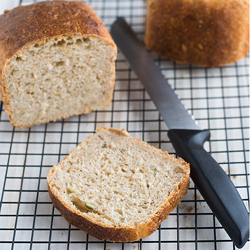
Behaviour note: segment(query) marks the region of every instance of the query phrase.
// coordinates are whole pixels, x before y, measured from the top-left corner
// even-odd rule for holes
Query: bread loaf
[[[99,239],[115,242],[125,242],[134,241],[148,236],[156,230],[160,224],[168,215],[181,201],[188,189],[190,169],[189,165],[181,159],[177,159],[167,153],[160,150],[128,135],[127,130],[121,130],[101,128],[95,134],[90,136],[70,153],[62,162],[52,167],[47,176],[49,194],[54,206],[59,210],[64,218],[71,224],[91,235]]]
[[[6,111],[12,124],[19,127],[24,127],[56,120],[74,115],[91,112],[108,106],[112,99],[115,77],[115,62],[117,51],[116,46],[100,18],[95,13],[87,3],[74,1],[54,1],[50,2],[41,2],[26,6],[20,6],[0,16],[0,82],[2,97]]]
[[[212,67],[222,66],[227,64],[236,62],[239,59],[247,55],[249,48],[249,0],[148,0],[147,7],[146,32],[145,37],[145,42],[148,47],[156,53],[179,63],[184,63],[193,64],[201,66]]]

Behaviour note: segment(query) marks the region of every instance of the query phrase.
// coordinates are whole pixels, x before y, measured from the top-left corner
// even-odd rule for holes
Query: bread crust
[[[148,47],[156,53],[179,63],[186,63],[209,67],[217,67],[236,62],[239,59],[246,56],[249,50],[249,1],[247,0],[152,0],[148,0],[146,26],[145,42]]]
[[[5,105],[5,110],[13,126],[24,127],[35,125],[41,123],[37,123],[21,126],[11,119],[10,101],[4,85],[5,73],[5,69],[9,62],[25,49],[31,45],[43,43],[55,38],[60,39],[66,36],[96,37],[106,40],[107,43],[114,47],[116,52],[116,46],[102,21],[88,4],[84,2],[74,1],[52,1],[50,2],[40,2],[25,6],[19,6],[10,11],[6,11],[3,15],[0,16],[0,92],[2,95],[2,100]],[[67,114],[55,118],[58,119],[67,118],[73,114]],[[112,97],[112,92],[106,105],[108,106]],[[93,110],[83,111],[78,114],[87,113]],[[115,75],[112,83],[114,89]],[[115,61],[113,64],[113,71],[115,68]]]
[[[53,166],[49,172],[47,178],[49,195],[53,204],[60,212],[65,219],[71,224],[83,231],[101,240],[107,240],[113,242],[132,242],[148,236],[154,232],[158,228],[162,221],[166,219],[170,212],[174,210],[188,191],[189,184],[190,168],[189,164],[180,158],[176,159],[171,155],[147,144],[147,143],[140,140],[132,137],[124,130],[120,130],[109,128],[108,130],[115,133],[128,137],[132,140],[139,144],[144,143],[145,147],[149,150],[157,151],[169,158],[177,160],[180,164],[185,166],[185,174],[182,180],[176,188],[170,195],[168,199],[160,206],[158,210],[155,214],[151,216],[147,223],[143,223],[136,228],[134,227],[113,227],[101,223],[97,223],[90,218],[88,218],[82,213],[74,207],[69,205],[58,193],[51,185],[51,176],[57,165]],[[81,143],[78,147],[71,152],[71,153],[77,150],[77,148],[86,143],[88,143],[89,137],[85,141]],[[96,131],[106,130],[108,128],[102,128]],[[64,158],[65,161],[69,156],[69,155]]]
[[[109,33],[101,20],[90,6],[86,2],[72,1],[53,1],[49,2],[40,2],[25,6],[19,6],[8,12],[0,16],[0,72],[2,72],[6,62],[21,49],[25,46],[36,43],[36,42],[40,43],[50,38],[60,37],[62,35],[92,35],[104,38],[113,43],[113,41]]]

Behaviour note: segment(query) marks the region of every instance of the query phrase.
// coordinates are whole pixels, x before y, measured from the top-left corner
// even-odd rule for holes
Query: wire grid
[[[0,116],[0,249],[28,249],[37,250],[52,249],[121,250],[138,249],[143,250],[170,249],[187,250],[236,249],[232,242],[209,208],[192,181],[188,193],[180,204],[151,236],[133,243],[112,243],[98,240],[88,235],[67,223],[53,206],[48,196],[46,178],[49,169],[60,161],[80,142],[84,140],[97,129],[104,126],[120,129],[125,128],[133,136],[146,141],[154,146],[175,154],[174,150],[167,136],[168,129],[142,85],[120,52],[118,54],[116,84],[112,103],[108,108],[85,115],[75,116],[68,119],[24,129],[12,127],[1,103]],[[218,68],[210,69],[175,63],[159,57],[152,53],[157,63],[183,102],[194,116],[201,127],[211,130],[211,141],[206,143],[205,147],[212,155],[231,178],[242,198],[247,207],[249,199],[249,94],[248,89],[249,85],[248,58],[244,58],[234,64]],[[108,29],[117,16],[123,16],[136,32],[143,40],[146,11],[146,2],[137,0],[127,0],[117,1],[94,0],[88,2],[104,22]],[[18,4],[30,4],[30,1],[22,1]],[[243,249],[249,249],[248,241]]]

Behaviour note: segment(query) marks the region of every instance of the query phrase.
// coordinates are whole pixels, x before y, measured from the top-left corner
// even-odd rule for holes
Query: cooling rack
[[[47,192],[46,176],[52,165],[56,164],[66,156],[80,142],[85,139],[97,129],[104,126],[120,129],[125,128],[133,136],[141,139],[156,147],[175,155],[175,152],[167,136],[168,129],[142,85],[120,52],[119,51],[116,65],[117,69],[116,84],[112,103],[108,108],[85,115],[75,116],[68,119],[24,129],[12,127],[4,110],[4,105],[0,103],[0,249],[21,249],[43,250],[47,249],[74,250],[121,250],[158,250],[162,249],[181,250],[209,250],[228,250],[236,248],[196,188],[195,184],[191,181],[188,193],[180,204],[151,236],[133,243],[112,243],[98,240],[80,231],[66,222],[52,205]],[[212,69],[198,67],[182,64],[178,64],[152,54],[155,60],[182,101],[194,116],[201,127],[205,129],[210,129],[212,135],[211,140],[204,145],[207,149],[231,178],[247,207],[249,200],[249,106],[249,58],[243,58],[235,64]],[[141,39],[143,39],[146,10],[146,2],[137,0],[94,0],[88,2],[104,22],[108,29],[117,16],[123,16],[132,27]],[[6,8],[12,8],[20,4],[30,4],[36,1],[14,1],[0,0],[0,14]],[[249,249],[249,242],[242,248]]]

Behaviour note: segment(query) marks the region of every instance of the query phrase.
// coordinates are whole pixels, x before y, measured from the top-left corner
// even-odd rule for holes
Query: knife
[[[178,155],[191,164],[191,177],[209,206],[236,246],[239,248],[243,247],[248,239],[249,233],[249,219],[247,210],[238,192],[228,176],[219,165],[203,147],[204,142],[210,139],[210,130],[203,130],[199,127],[180,101],[146,49],[142,42],[138,40],[135,34],[122,17],[118,17],[111,27],[111,36],[126,58],[149,94],[167,125],[169,129],[168,136]]]

